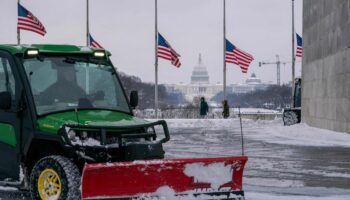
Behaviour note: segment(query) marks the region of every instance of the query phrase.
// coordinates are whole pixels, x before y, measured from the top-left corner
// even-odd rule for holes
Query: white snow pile
[[[163,186],[163,187],[158,188],[156,192],[152,193],[151,196],[145,196],[147,195],[142,196],[142,195],[138,198],[136,199],[143,200],[205,200],[212,199],[213,197],[206,195],[203,194],[203,195],[194,196],[194,195],[190,193],[185,193],[187,194],[183,196],[181,195],[175,196],[176,192],[171,188],[167,186]],[[226,194],[221,196],[216,196],[216,198],[227,198]]]
[[[232,179],[232,169],[230,165],[225,166],[225,164],[223,163],[214,163],[207,165],[203,163],[195,163],[193,164],[187,164],[185,167],[184,173],[188,176],[190,177],[194,177],[196,183],[197,182],[210,183],[212,188],[217,189],[222,185],[231,181]]]
[[[86,146],[101,146],[101,142],[97,140],[92,138],[88,138],[84,140],[82,140],[78,137],[76,137],[74,141],[73,139],[71,142],[73,145]]]
[[[271,143],[285,144],[305,146],[337,146],[350,147],[350,134],[346,133],[337,132],[319,128],[311,127],[304,123],[302,123],[290,126],[284,126],[280,120],[274,120],[276,121],[264,122],[256,122],[255,126],[261,127],[261,129],[256,132],[253,132],[253,134],[247,134],[248,137],[251,137],[256,139],[260,139],[266,142]]]
[[[163,186],[163,187],[158,188],[156,192],[153,195],[158,197],[159,200],[175,200],[177,199],[175,195],[175,191],[171,188],[167,186]],[[147,198],[147,199],[151,200],[151,197]]]

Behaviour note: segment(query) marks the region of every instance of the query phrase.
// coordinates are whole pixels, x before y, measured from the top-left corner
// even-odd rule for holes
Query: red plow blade
[[[83,171],[82,178],[82,199],[106,199],[111,198],[115,199],[122,198],[149,197],[156,197],[163,194],[183,195],[212,194],[220,194],[223,192],[242,191],[242,179],[244,166],[248,157],[242,156],[240,157],[205,158],[183,159],[172,159],[109,163],[97,164],[86,164]]]

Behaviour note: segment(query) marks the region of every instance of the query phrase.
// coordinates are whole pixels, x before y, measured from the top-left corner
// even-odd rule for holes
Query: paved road
[[[323,199],[350,199],[350,148],[338,147],[312,147],[306,146],[284,145],[266,142],[259,139],[254,139],[254,135],[259,134],[262,126],[267,125],[256,123],[249,123],[244,126],[245,138],[245,152],[249,157],[244,176],[244,186],[248,200],[263,199],[281,199],[285,200],[294,199]],[[169,125],[172,135],[172,139],[165,147],[167,157],[209,157],[228,155],[241,155],[241,139],[238,121],[233,121],[230,125],[207,121],[203,122],[195,122],[179,123],[176,121],[170,121]],[[16,192],[0,191],[0,199],[28,199],[27,193]]]

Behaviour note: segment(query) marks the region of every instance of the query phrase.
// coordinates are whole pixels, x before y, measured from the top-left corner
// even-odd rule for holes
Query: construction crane
[[[277,68],[277,85],[280,85],[280,66],[281,64],[285,64],[288,62],[281,62],[279,56],[280,55],[276,55],[276,62],[259,62],[259,67],[261,67],[263,65],[268,65],[275,64]]]

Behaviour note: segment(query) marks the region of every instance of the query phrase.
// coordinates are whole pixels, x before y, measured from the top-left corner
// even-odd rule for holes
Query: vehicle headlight
[[[155,132],[155,130],[153,126],[152,127],[148,127],[146,131],[146,133],[150,134],[154,134]]]

